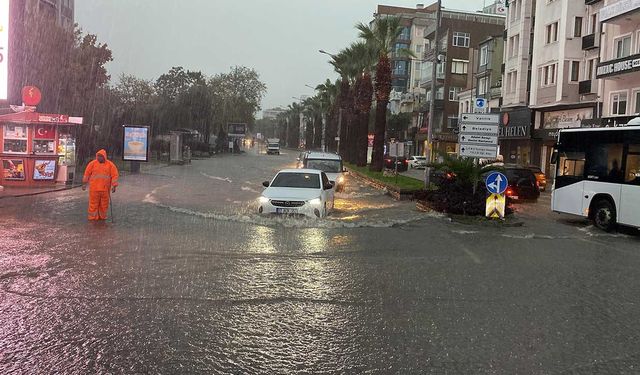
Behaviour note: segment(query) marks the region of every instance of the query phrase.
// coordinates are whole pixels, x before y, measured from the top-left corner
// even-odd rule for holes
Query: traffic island
[[[520,227],[524,226],[524,222],[516,217],[511,210],[507,216],[503,219],[497,219],[487,218],[486,216],[478,215],[466,215],[443,212],[434,208],[428,201],[422,200],[417,200],[416,207],[419,211],[426,212],[438,212],[447,215],[452,222],[454,222],[466,225],[476,225],[492,227]]]
[[[350,174],[360,180],[377,189],[386,191],[390,196],[396,200],[413,200],[418,193],[423,190],[424,183],[422,181],[409,177],[400,175],[396,176],[387,176],[382,172],[378,172],[370,171],[368,167],[360,167],[346,163],[345,164]]]

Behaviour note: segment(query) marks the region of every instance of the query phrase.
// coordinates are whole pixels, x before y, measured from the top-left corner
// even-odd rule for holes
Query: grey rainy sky
[[[107,43],[113,52],[114,61],[107,66],[113,82],[123,73],[154,80],[173,66],[182,66],[191,70],[201,70],[206,76],[228,71],[231,66],[242,65],[256,69],[267,86],[267,92],[262,104],[262,109],[288,105],[301,95],[313,95],[313,90],[304,85],[316,86],[327,78],[334,80],[337,76],[327,62],[329,57],[318,53],[319,48],[334,53],[357,39],[357,33],[354,26],[357,22],[369,22],[380,1],[372,0],[117,0],[77,0],[76,5],[76,20],[85,32],[97,34],[100,41]],[[483,0],[443,0],[443,6],[452,9],[476,11],[482,8]],[[388,0],[381,4],[408,7],[414,7],[420,0]],[[425,5],[432,3],[424,0]]]

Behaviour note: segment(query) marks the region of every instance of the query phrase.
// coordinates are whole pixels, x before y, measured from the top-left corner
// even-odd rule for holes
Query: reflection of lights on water
[[[303,232],[302,238],[303,244],[303,248],[309,251],[314,252],[319,251],[323,251],[327,244],[326,236],[324,231],[317,228],[311,228]]]
[[[331,246],[342,246],[347,245],[353,242],[353,238],[351,236],[343,235],[336,235],[331,238],[330,243]]]
[[[358,215],[349,215],[351,216],[340,217],[339,219],[342,221],[353,221],[358,219],[362,216]]]
[[[364,202],[351,200],[346,200],[340,199],[335,201],[335,209],[343,211],[353,211],[371,209],[382,209],[394,207],[396,205],[390,204],[386,204],[380,203],[380,204]]]
[[[248,244],[248,248],[255,252],[272,253],[276,252],[274,244],[274,229],[269,227],[263,226],[256,226],[250,239]]]

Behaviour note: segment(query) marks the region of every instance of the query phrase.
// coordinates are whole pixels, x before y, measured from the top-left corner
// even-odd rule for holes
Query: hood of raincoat
[[[96,161],[98,156],[98,155],[102,155],[105,160],[105,162],[108,160],[106,151],[104,149],[100,149],[102,150],[97,151],[96,156]]]

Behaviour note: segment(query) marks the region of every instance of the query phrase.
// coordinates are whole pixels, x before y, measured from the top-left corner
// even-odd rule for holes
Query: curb
[[[389,195],[394,199],[399,201],[406,200],[413,200],[413,194],[418,191],[408,190],[402,190],[374,179],[359,172],[348,168],[349,174],[363,181],[376,189],[385,191]]]
[[[25,193],[10,195],[4,195],[0,196],[0,199],[13,198],[17,198],[24,197],[41,195],[51,193],[64,191],[69,190],[80,187],[82,185],[75,185],[67,187],[66,187],[47,190],[34,192]]]
[[[449,214],[445,213],[446,216],[453,222],[466,225],[474,225],[496,227],[504,227],[508,228],[515,227],[520,227],[524,226],[524,221],[512,217],[502,220],[493,220],[478,216],[466,216]],[[437,212],[423,201],[417,201],[416,206],[417,209],[422,212]]]

